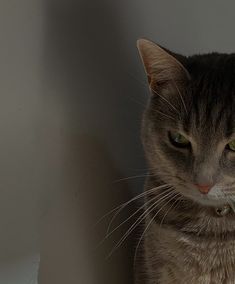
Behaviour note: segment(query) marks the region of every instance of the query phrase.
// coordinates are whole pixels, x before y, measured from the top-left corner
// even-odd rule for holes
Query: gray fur
[[[235,139],[235,55],[213,54],[193,56],[188,58],[174,54],[146,40],[140,40],[138,46],[149,81],[151,96],[143,118],[142,131],[142,138],[148,164],[150,177],[146,181],[145,191],[166,183],[173,193],[158,203],[150,202],[154,195],[146,195],[146,211],[143,243],[140,247],[137,259],[140,263],[136,276],[136,284],[168,284],[172,283],[219,284],[235,283],[235,214],[231,209],[226,216],[221,217],[216,214],[216,208],[232,203],[235,196],[235,152],[227,150],[226,146],[230,141]],[[170,131],[177,131],[184,135],[191,143],[191,149],[177,148],[171,144],[168,135]],[[208,195],[201,194],[194,184],[214,184]],[[156,191],[155,196],[166,189],[162,188]]]

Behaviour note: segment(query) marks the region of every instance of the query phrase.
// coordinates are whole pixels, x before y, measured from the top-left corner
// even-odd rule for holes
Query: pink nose
[[[202,194],[208,194],[208,193],[210,190],[212,186],[213,185],[207,185],[199,184],[195,184],[195,185]]]

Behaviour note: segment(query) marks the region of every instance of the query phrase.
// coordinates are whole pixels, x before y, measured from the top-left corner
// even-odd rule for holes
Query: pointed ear
[[[150,87],[153,90],[161,89],[163,87],[174,82],[178,84],[190,79],[190,75],[183,65],[173,56],[173,53],[167,51],[161,47],[154,43],[148,40],[144,39],[139,39],[137,42],[137,46],[145,69]]]

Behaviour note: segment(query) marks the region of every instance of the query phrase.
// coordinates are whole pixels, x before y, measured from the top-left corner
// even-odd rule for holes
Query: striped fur
[[[146,209],[145,226],[143,227],[144,237],[137,256],[138,268],[136,274],[136,284],[189,284],[230,284],[235,283],[235,214],[231,209],[227,215],[221,217],[216,214],[216,208],[221,207],[228,203],[229,198],[235,198],[235,154],[227,150],[226,146],[231,139],[235,139],[235,54],[221,54],[215,53],[185,57],[174,54],[146,40],[140,40],[138,46],[149,81],[151,96],[143,117],[142,132],[142,138],[150,173],[146,183],[145,191],[163,184],[168,184],[172,189],[172,195],[165,199],[154,207],[150,200],[155,194],[146,196]],[[177,149],[170,143],[168,135],[169,131],[178,131],[190,139],[191,149]],[[197,183],[211,183],[218,193],[204,196],[193,185]],[[158,70],[158,61],[160,65]]]

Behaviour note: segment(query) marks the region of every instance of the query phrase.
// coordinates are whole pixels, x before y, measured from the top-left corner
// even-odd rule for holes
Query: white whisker
[[[153,192],[158,189],[163,189],[161,188],[169,187],[169,185],[165,184],[148,190],[147,190],[136,196],[124,203],[116,207],[101,217],[93,226],[94,227],[95,227],[103,220],[108,216],[114,212],[122,208],[123,209],[128,205],[133,202],[143,197],[144,197],[152,192]]]
[[[146,206],[146,204],[148,204],[152,202],[154,200],[159,198],[159,195],[156,196],[151,199],[146,203],[144,204],[130,216],[126,219],[120,224],[116,227],[110,232],[110,228],[112,223],[116,217],[120,212],[120,210],[118,210],[118,211],[114,216],[111,221],[108,227],[105,237],[100,241],[96,247],[97,248],[101,246],[105,241],[106,240],[117,230],[129,220]]]
[[[186,114],[188,114],[188,110],[187,110],[185,102],[181,93],[174,79],[172,77],[172,80],[174,84],[181,99],[183,105],[186,112]]]
[[[161,221],[160,226],[161,227],[163,223],[163,222],[167,215],[170,211],[172,209],[177,206],[178,202],[181,200],[181,197],[177,198],[176,200],[166,212]],[[180,194],[179,194],[174,197],[179,196],[180,196]],[[174,206],[175,204],[176,206]]]
[[[128,180],[138,178],[144,178],[149,176],[153,176],[152,175],[146,174],[141,174],[143,175],[138,175],[122,178],[114,181],[113,183],[118,183],[119,182]]]
[[[154,90],[150,88],[151,90],[163,100],[168,103],[168,104],[171,108],[177,112],[177,114],[179,114],[178,110],[163,96],[159,94],[159,93]]]
[[[116,208],[117,210],[117,211],[112,218],[108,226],[106,234],[108,234],[109,231],[111,226],[115,219],[118,215],[126,206],[135,201],[152,193],[163,188],[166,188],[170,186],[166,184],[164,185],[158,186],[143,192],[130,200],[121,205]]]
[[[173,194],[174,194],[171,190],[170,192],[166,194],[166,195],[159,199],[153,204],[148,208],[145,211],[132,225],[123,236],[120,240],[115,246],[110,253],[107,258],[109,258],[113,253],[116,249],[118,249],[125,240],[139,224],[144,220],[146,216],[152,212],[155,208],[157,206],[162,203],[166,199]]]
[[[174,121],[175,121],[175,117],[174,119],[173,117],[163,113],[164,112],[158,111],[160,110],[155,110],[155,111],[164,116]]]
[[[136,78],[131,74],[128,75],[130,75],[138,82],[142,85],[146,87],[150,87],[148,88],[155,94],[159,96],[162,100],[166,101],[171,108],[180,116],[180,114],[178,110],[165,98],[162,96],[148,85],[145,83],[141,81]],[[175,120],[174,118],[167,115],[159,111],[158,112],[167,117],[171,119]]]
[[[124,221],[120,224],[114,229],[110,232],[109,231],[111,226],[109,224],[109,227],[105,238],[107,238],[114,232],[129,220],[145,207],[146,205],[150,203],[154,200],[159,198],[160,196],[169,192],[173,190],[170,188],[166,190],[165,190],[157,195],[156,195],[151,199],[144,204],[139,208],[130,216]]]
[[[171,196],[170,200],[169,200],[164,204],[163,205],[155,214],[151,219],[143,232],[137,244],[135,251],[134,262],[134,266],[135,266],[137,254],[138,249],[145,234],[152,223],[161,210],[175,198],[176,197],[181,195],[178,193]],[[169,213],[169,210],[166,212]],[[172,207],[171,205],[170,210]],[[162,220],[161,223],[162,225]],[[178,202],[178,199],[177,200]],[[174,203],[175,205],[175,202]]]

